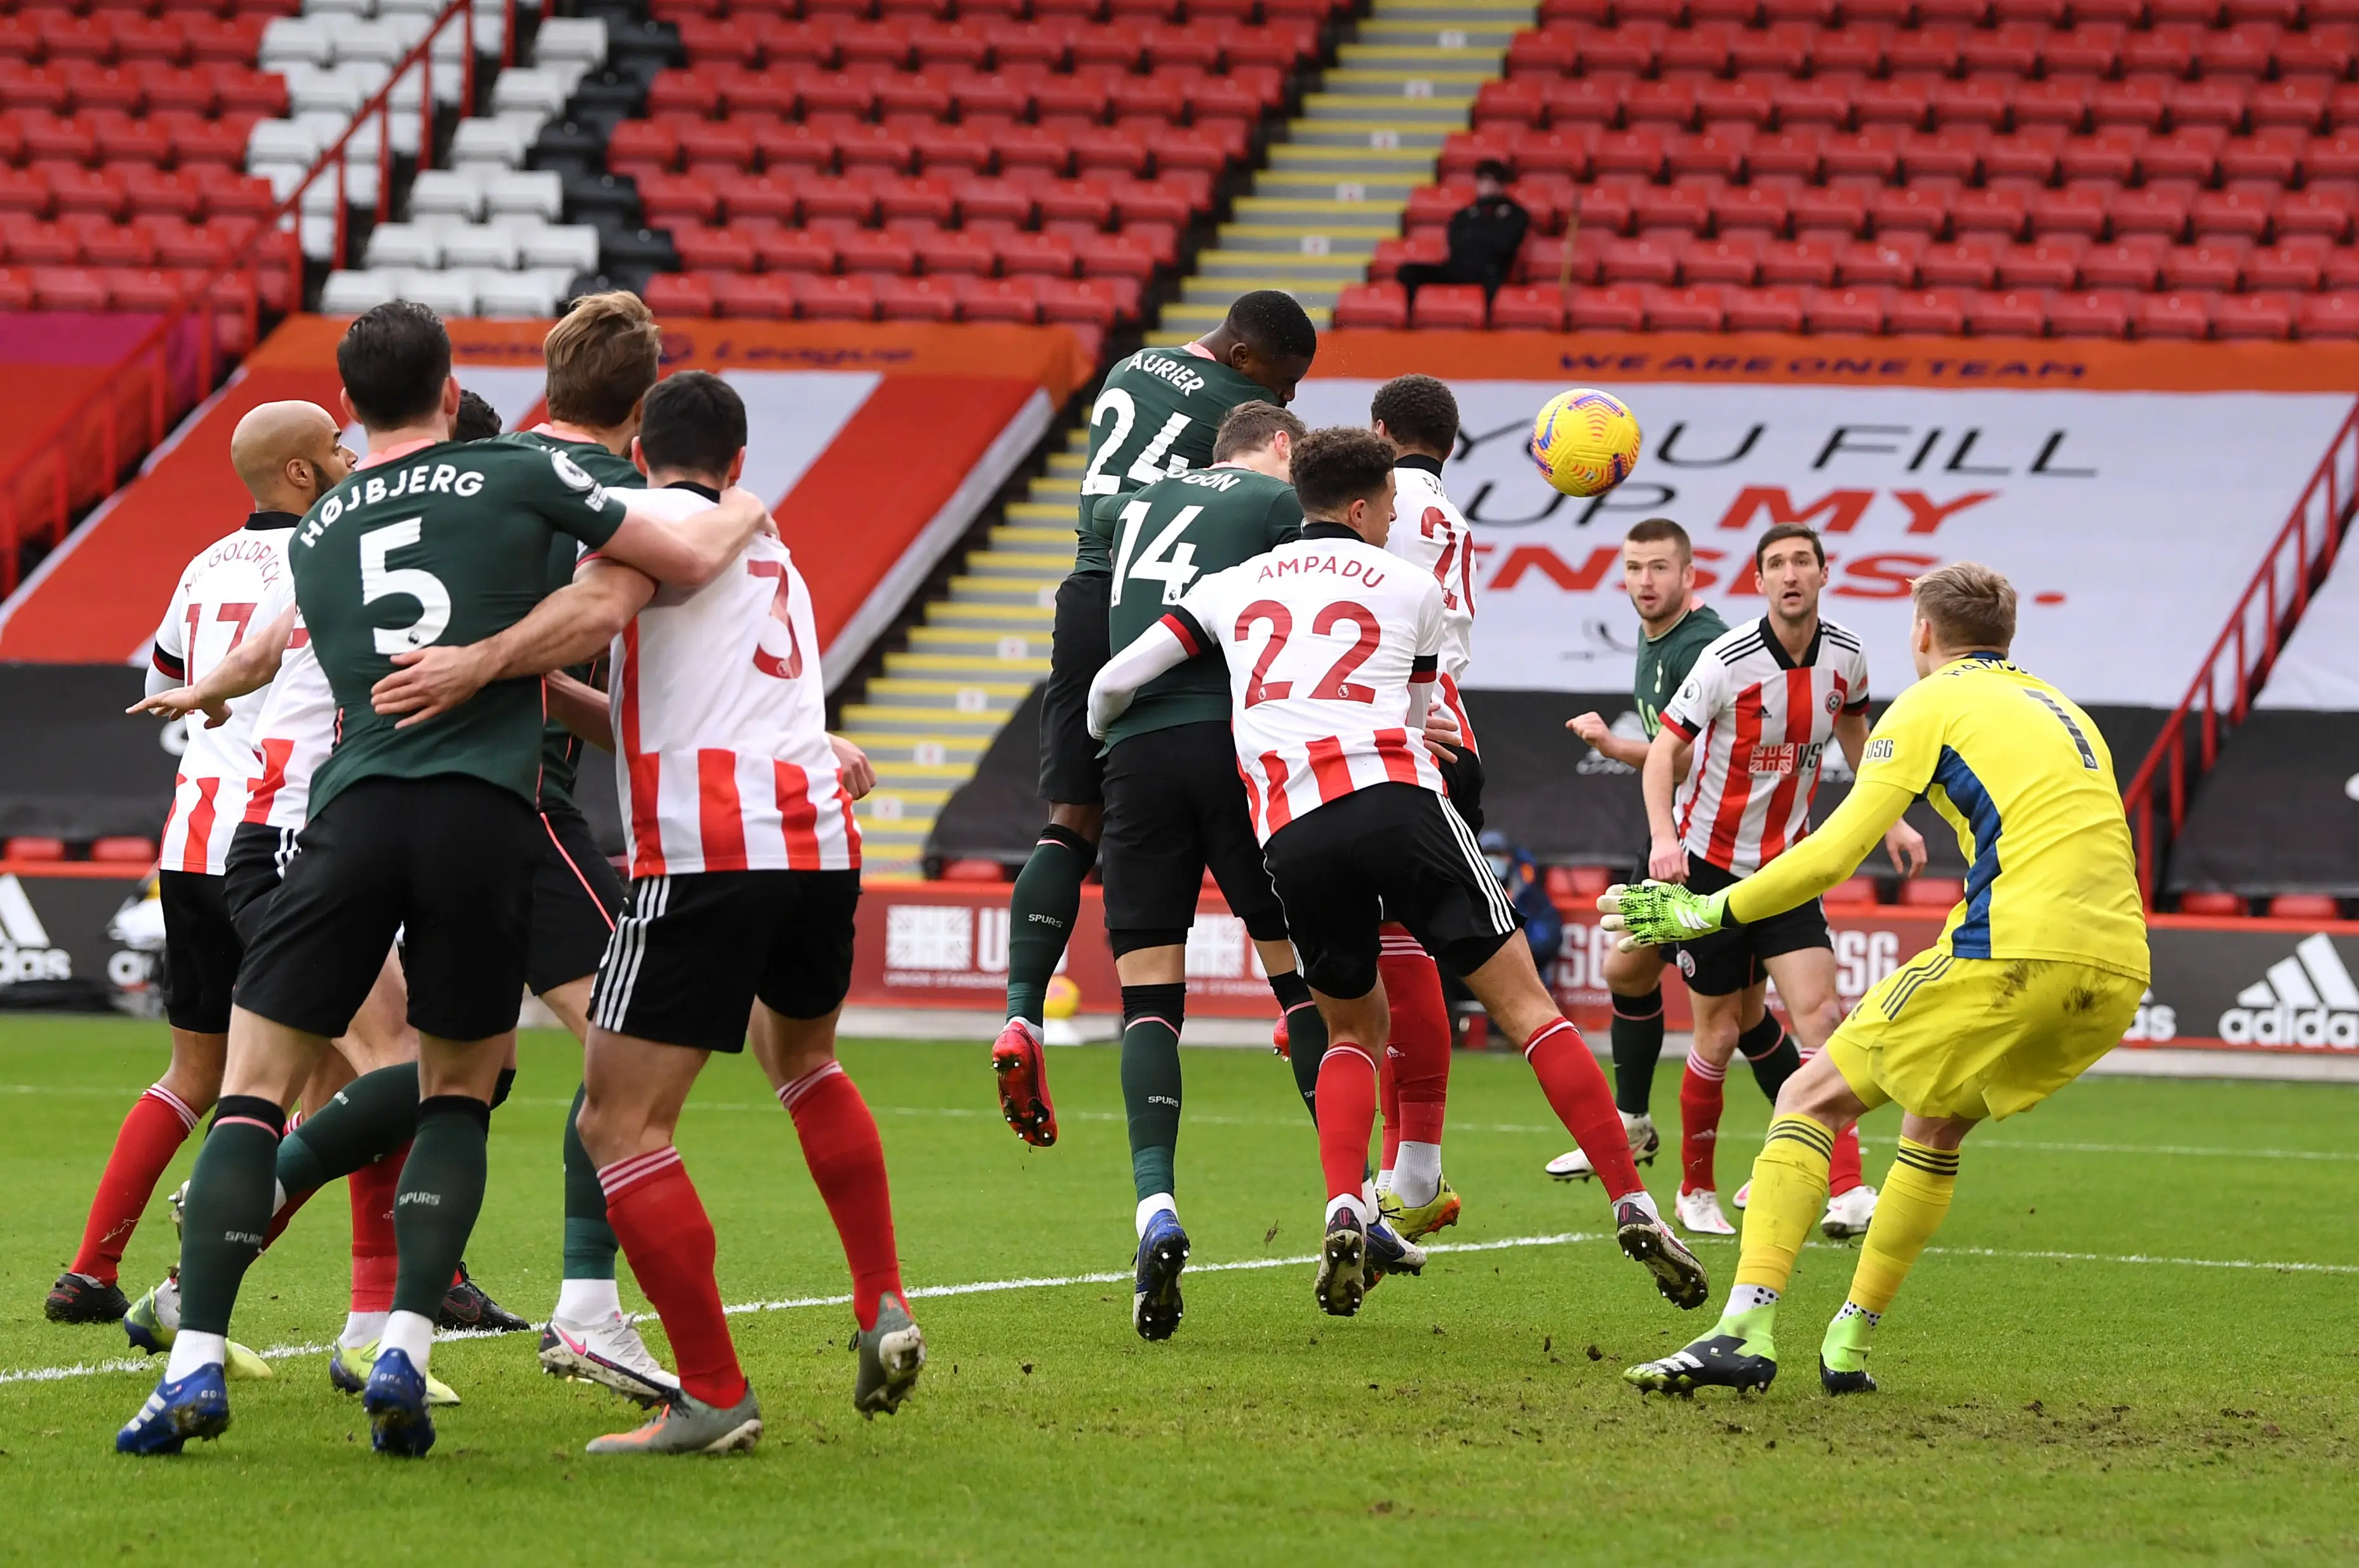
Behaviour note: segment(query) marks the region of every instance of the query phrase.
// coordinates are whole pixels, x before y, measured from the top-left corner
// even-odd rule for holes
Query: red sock
[[[1321,1061],[1316,1090],[1320,1157],[1330,1201],[1345,1195],[1357,1199],[1363,1194],[1367,1149],[1376,1113],[1377,1076],[1374,1056],[1357,1043],[1343,1041],[1332,1044]]]
[[[82,1242],[71,1268],[72,1271],[112,1284],[117,1279],[120,1260],[161,1175],[195,1126],[198,1114],[159,1084],[147,1088],[125,1116],[92,1200]]]
[[[831,1062],[778,1089],[777,1097],[793,1119],[810,1173],[838,1230],[851,1272],[855,1317],[863,1331],[875,1327],[881,1298],[890,1294],[906,1303],[897,1252],[889,1181],[877,1126],[859,1090],[837,1062]]]
[[[1537,1031],[1525,1045],[1525,1053],[1556,1114],[1591,1161],[1610,1199],[1616,1200],[1643,1190],[1608,1081],[1576,1027],[1562,1018]]]
[[[597,1173],[607,1200],[607,1216],[642,1290],[655,1305],[671,1345],[683,1389],[695,1399],[724,1410],[739,1402],[747,1389],[726,1324],[714,1272],[716,1244],[712,1226],[676,1149],[669,1146],[601,1168]]]
[[[347,1180],[353,1225],[351,1311],[354,1312],[390,1312],[397,1269],[397,1252],[393,1218],[395,1199],[407,1153],[405,1149],[352,1173]]]
[[[1680,1084],[1682,1193],[1716,1189],[1715,1161],[1717,1129],[1723,1112],[1725,1065],[1714,1067],[1691,1051],[1686,1062]]]
[[[1391,1035],[1386,1052],[1386,1075],[1393,1086],[1391,1102],[1386,1106],[1386,1165],[1391,1167],[1398,1140],[1441,1143],[1451,1057],[1451,1035],[1446,1003],[1434,961],[1420,950],[1413,955],[1387,953],[1378,961],[1390,1007]]]
[[[1837,1134],[1830,1160],[1830,1197],[1837,1197],[1863,1184],[1862,1159],[1855,1124]]]
[[[1398,1147],[1404,1136],[1400,1125],[1401,1106],[1396,1047],[1389,1041],[1378,1060],[1378,1103],[1382,1146],[1381,1171],[1391,1171],[1397,1166]]]

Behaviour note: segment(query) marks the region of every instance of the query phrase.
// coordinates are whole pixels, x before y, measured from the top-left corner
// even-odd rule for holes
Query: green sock
[[[419,1102],[418,1070],[414,1062],[380,1069],[355,1079],[278,1143],[276,1178],[289,1195],[310,1192],[359,1170],[396,1151],[411,1139],[417,1125]]]
[[[1178,1036],[1183,1018],[1185,984],[1124,985],[1122,992],[1125,1022],[1121,1051],[1121,1083],[1126,1108],[1136,1193],[1139,1199],[1175,1192],[1175,1162],[1181,1099],[1181,1072]]]
[[[567,1279],[614,1279],[618,1241],[607,1220],[604,1195],[594,1167],[578,1133],[578,1119],[587,1091],[579,1087],[565,1125],[563,1142],[564,1194],[563,1278]]]
[[[1082,885],[1095,857],[1095,848],[1077,833],[1052,823],[1046,828],[1012,887],[1007,963],[1006,1018],[1024,1018],[1037,1028],[1043,1022],[1046,991],[1080,912]]]
[[[1627,1116],[1649,1114],[1651,1088],[1664,1041],[1664,1001],[1659,985],[1643,996],[1610,995],[1612,1012],[1610,1036],[1617,1108]]]
[[[1747,1059],[1760,1089],[1774,1106],[1782,1085],[1802,1065],[1799,1047],[1774,1013],[1766,1012],[1761,1022],[1739,1035],[1738,1049]]]
[[[462,1095],[436,1095],[419,1102],[415,1137],[397,1192],[395,1215],[398,1263],[392,1310],[437,1318],[482,1204],[485,1185],[489,1108],[485,1102]]]
[[[1288,1032],[1288,1062],[1303,1101],[1316,1124],[1316,1087],[1321,1064],[1328,1045],[1328,1030],[1309,986],[1298,970],[1269,976],[1269,983],[1284,1014]]]
[[[284,1110],[266,1098],[238,1095],[222,1097],[193,1169],[184,1206],[180,1264],[181,1326],[196,1332],[225,1334],[243,1276],[258,1254],[270,1221],[274,1192],[273,1155],[284,1124]]]

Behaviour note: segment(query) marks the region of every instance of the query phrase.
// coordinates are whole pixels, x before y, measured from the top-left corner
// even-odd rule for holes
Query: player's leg
[[[1701,1304],[1708,1289],[1702,1267],[1665,1225],[1638,1177],[1610,1085],[1578,1030],[1562,1014],[1539,975],[1517,918],[1465,823],[1436,797],[1402,795],[1394,833],[1369,849],[1388,911],[1397,913],[1425,946],[1462,978],[1499,1031],[1523,1050],[1559,1119],[1590,1154],[1609,1200],[1621,1248],[1652,1274],[1664,1296],[1685,1308]]]
[[[879,1129],[857,1086],[835,1058],[836,1029],[852,965],[858,872],[795,873],[798,909],[767,965],[753,1021],[754,1048],[777,1097],[793,1120],[808,1167],[839,1233],[852,1279],[858,1356],[853,1402],[865,1414],[894,1413],[913,1388],[925,1361],[924,1336],[911,1316],[899,1269],[889,1181]]]
[[[1824,1200],[1835,1134],[1884,1098],[1872,1083],[1862,1095],[1830,1056],[1820,1056],[1806,1064],[1785,1083],[1763,1149],[1756,1160],[1737,1269],[1727,1302],[1713,1331],[1669,1356],[1628,1369],[1625,1377],[1643,1390],[1688,1393],[1697,1387],[1767,1388],[1776,1375],[1775,1317],[1778,1299],[1789,1281],[1796,1258]]]
[[[1864,1366],[1873,1334],[1915,1263],[1947,1215],[1956,1185],[1962,1142],[1977,1122],[1966,1118],[1904,1115],[1898,1149],[1866,1232],[1844,1304],[1826,1331],[1821,1352],[1821,1386],[1833,1394],[1872,1391],[1877,1386]]]
[[[167,933],[164,998],[173,1042],[167,1073],[142,1094],[125,1116],[92,1198],[80,1245],[67,1272],[57,1279],[45,1301],[45,1313],[52,1322],[106,1323],[123,1319],[127,1304],[117,1284],[120,1261],[160,1176],[220,1093],[232,993],[244,947],[230,917],[220,877],[168,870],[159,874],[159,896]]]
[[[1651,1089],[1663,1045],[1665,1012],[1660,979],[1666,962],[1659,949],[1647,948],[1628,953],[1609,946],[1603,971],[1612,1010],[1610,1035],[1616,1105],[1621,1112],[1626,1138],[1638,1163],[1651,1163],[1661,1143],[1651,1115]],[[1560,1180],[1584,1180],[1594,1174],[1586,1156],[1576,1149],[1548,1162],[1547,1173]]]
[[[1057,1129],[1040,1048],[1047,987],[1080,914],[1082,885],[1093,861],[1103,824],[1101,768],[1097,743],[1087,731],[1087,688],[1108,657],[1108,576],[1073,574],[1061,583],[1056,594],[1050,675],[1042,691],[1039,738],[1041,797],[1052,802],[1050,818],[1011,890],[1006,1024],[993,1049],[1003,1113],[1017,1134],[1039,1148],[1053,1145]]]
[[[1730,985],[1742,973],[1730,967],[1725,953],[1701,955],[1690,983],[1693,1039],[1680,1083],[1681,1177],[1675,1209],[1681,1227],[1700,1234],[1732,1235],[1735,1230],[1723,1215],[1718,1200],[1716,1172],[1717,1137],[1724,1108],[1724,1079],[1740,1036],[1738,1018],[1748,994],[1758,996],[1759,985]]]
[[[1442,1171],[1441,1149],[1451,1051],[1451,1022],[1437,965],[1402,928],[1399,934],[1406,947],[1385,946],[1379,953],[1379,977],[1388,1004],[1389,1029],[1385,1056],[1393,1102],[1386,1127],[1388,1172],[1379,1169],[1379,1204],[1386,1220],[1404,1239],[1412,1242],[1457,1222],[1462,1204]]]
[[[1843,1019],[1833,953],[1821,913],[1814,903],[1778,918],[1780,921],[1810,922],[1798,938],[1769,933],[1763,960],[1793,1021],[1796,1067],[1821,1052]],[[1875,1213],[1877,1191],[1864,1182],[1857,1128],[1845,1127],[1839,1135],[1832,1154],[1830,1176],[1830,1203],[1821,1227],[1831,1238],[1844,1239],[1863,1234]],[[1809,942],[1777,952],[1787,940]]]

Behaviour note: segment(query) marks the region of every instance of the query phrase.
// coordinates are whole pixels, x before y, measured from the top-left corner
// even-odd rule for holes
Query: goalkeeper
[[[2085,713],[2054,688],[2008,662],[2017,596],[2002,575],[1961,561],[1916,580],[1910,639],[1919,682],[1899,696],[1870,735],[1853,792],[1821,829],[1753,876],[1709,897],[1657,882],[1612,889],[1599,903],[1626,947],[1673,942],[1791,909],[1846,878],[1919,794],[1953,825],[1971,870],[1937,943],[1875,986],[1817,1057],[1785,1083],[1754,1177],[1733,1290],[1714,1331],[1671,1356],[1625,1373],[1642,1390],[1688,1393],[1701,1386],[1765,1389],[1776,1375],[1775,1315],[1804,1236],[1824,1201],[1833,1138],[1867,1110],[1896,1100],[1906,1113],[1897,1157],[1864,1244],[1846,1301],[1821,1341],[1821,1385],[1832,1395],[1875,1389],[1864,1364],[1875,1328],[1949,1209],[1963,1138],[1980,1121],[2026,1111],[2079,1075],[2122,1039],[2148,982],[2147,942],[2128,828],[2105,742]]]

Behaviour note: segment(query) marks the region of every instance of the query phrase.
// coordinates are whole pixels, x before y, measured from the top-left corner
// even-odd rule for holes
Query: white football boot
[[[1715,1191],[1703,1189],[1691,1192],[1681,1192],[1676,1199],[1675,1211],[1678,1223],[1681,1228],[1690,1233],[1721,1236],[1734,1236],[1736,1228],[1723,1217]]]
[[[1662,1140],[1650,1115],[1643,1114],[1634,1116],[1625,1113],[1622,1119],[1634,1160],[1640,1164],[1652,1164]],[[1594,1176],[1594,1168],[1586,1153],[1577,1148],[1546,1162],[1546,1173],[1559,1181],[1586,1181]]]

